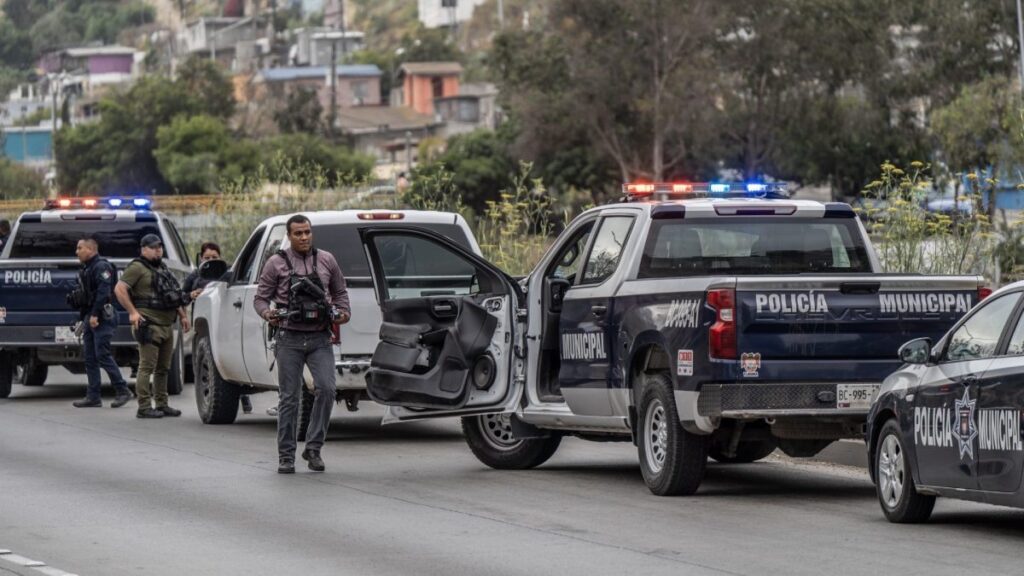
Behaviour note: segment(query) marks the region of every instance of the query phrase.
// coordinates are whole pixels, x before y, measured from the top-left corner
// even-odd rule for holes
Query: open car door
[[[513,411],[523,392],[522,379],[515,377],[524,369],[516,352],[520,331],[516,323],[517,311],[525,300],[515,280],[483,259],[437,233],[413,227],[368,227],[360,228],[360,236],[370,264],[375,289],[383,320],[368,379],[368,393],[373,400],[389,407],[384,423],[435,417]]]

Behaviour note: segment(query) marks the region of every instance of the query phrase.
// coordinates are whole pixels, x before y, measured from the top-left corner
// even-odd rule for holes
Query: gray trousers
[[[303,381],[303,366],[308,366],[313,378],[315,398],[306,435],[306,449],[320,450],[326,437],[336,392],[334,359],[328,331],[304,332],[289,330],[280,330],[276,337],[276,355],[279,389],[278,424],[278,444],[279,458],[295,459],[296,435]]]

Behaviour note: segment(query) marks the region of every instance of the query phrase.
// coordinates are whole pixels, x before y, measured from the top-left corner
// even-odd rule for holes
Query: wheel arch
[[[675,387],[675,380],[670,369],[670,357],[663,337],[657,331],[651,331],[639,335],[634,341],[625,364],[625,371],[626,385],[629,391],[629,403],[628,410],[630,429],[635,440],[637,432],[638,420],[637,406],[645,384],[645,374],[654,371],[665,371]]]

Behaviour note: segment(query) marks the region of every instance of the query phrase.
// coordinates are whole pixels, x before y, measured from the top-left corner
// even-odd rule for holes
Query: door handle
[[[593,305],[591,308],[592,314],[599,317],[604,316],[607,312],[607,306],[601,305]]]
[[[452,301],[444,300],[432,304],[431,308],[435,315],[443,317],[455,315],[457,311],[456,304]]]
[[[241,309],[243,304],[242,300],[240,299],[233,302],[233,306],[237,309]]]

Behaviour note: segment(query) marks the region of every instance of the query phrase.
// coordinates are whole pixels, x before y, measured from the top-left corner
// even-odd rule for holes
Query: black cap
[[[162,240],[158,235],[154,234],[147,234],[141,238],[140,247],[151,247],[162,246]]]

